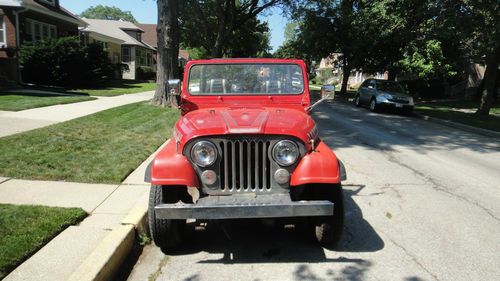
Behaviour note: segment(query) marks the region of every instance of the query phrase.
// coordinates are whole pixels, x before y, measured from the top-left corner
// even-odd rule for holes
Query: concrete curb
[[[426,115],[422,115],[417,113],[413,113],[416,118],[424,120],[433,122],[439,124],[469,132],[479,134],[481,135],[500,139],[500,133],[498,132],[493,131],[485,129],[474,127],[442,119],[431,117]]]
[[[73,273],[69,279],[73,281],[102,281],[111,280],[127,257],[136,242],[137,238],[140,233],[145,233],[147,229],[147,205],[140,201],[129,213],[118,227],[111,231],[85,260]]]

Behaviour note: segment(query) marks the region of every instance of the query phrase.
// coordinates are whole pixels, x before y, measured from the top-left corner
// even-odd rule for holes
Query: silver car
[[[354,99],[355,106],[369,106],[369,108],[372,112],[376,112],[382,109],[397,109],[402,110],[402,113],[409,114],[413,111],[414,105],[414,101],[412,97],[405,92],[404,88],[399,83],[392,81],[377,79],[366,79],[361,85],[358,90],[358,92]]]

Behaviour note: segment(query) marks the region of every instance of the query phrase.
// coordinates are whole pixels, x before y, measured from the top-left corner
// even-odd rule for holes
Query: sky
[[[131,11],[134,17],[141,23],[157,23],[157,13],[156,2],[153,0],[60,0],[61,5],[75,14],[79,14],[91,6],[101,5],[118,7],[122,10],[127,11]],[[284,41],[284,29],[287,22],[287,19],[282,16],[279,9],[272,9],[270,15],[266,16],[260,16],[259,18],[264,21],[267,21],[271,30],[271,46],[274,52]]]

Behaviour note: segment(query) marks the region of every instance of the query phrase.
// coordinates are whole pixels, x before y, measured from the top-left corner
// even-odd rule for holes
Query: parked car
[[[333,99],[333,86],[323,88],[321,100],[311,105],[305,63],[301,60],[255,59],[216,59],[187,62],[182,88],[178,79],[169,81],[171,93],[177,94],[181,115],[174,128],[173,136],[148,167],[144,180],[151,183],[149,214],[150,231],[155,244],[163,249],[178,247],[185,237],[181,234],[188,218],[199,221],[233,219],[268,218],[286,218],[305,225],[321,244],[332,244],[339,240],[343,231],[344,211],[341,182],[346,176],[343,164],[320,138],[315,122],[308,113],[323,100]]]
[[[392,81],[377,79],[366,79],[360,86],[357,94],[354,99],[355,106],[368,106],[373,113],[383,109],[397,109],[402,110],[403,113],[410,114],[414,108],[414,100],[404,89],[399,83]]]

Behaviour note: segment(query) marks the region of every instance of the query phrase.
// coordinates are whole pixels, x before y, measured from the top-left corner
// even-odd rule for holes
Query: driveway
[[[348,179],[344,184],[346,207],[346,227],[340,247],[334,250],[320,248],[294,229],[284,229],[240,221],[225,224],[209,223],[204,229],[199,227],[188,232],[190,242],[180,252],[167,256],[154,246],[147,246],[130,275],[129,280],[190,280],[496,280],[500,275],[500,153],[500,141],[409,117],[387,114],[376,114],[341,102],[319,105],[313,115],[318,124],[323,139],[346,164]]]

